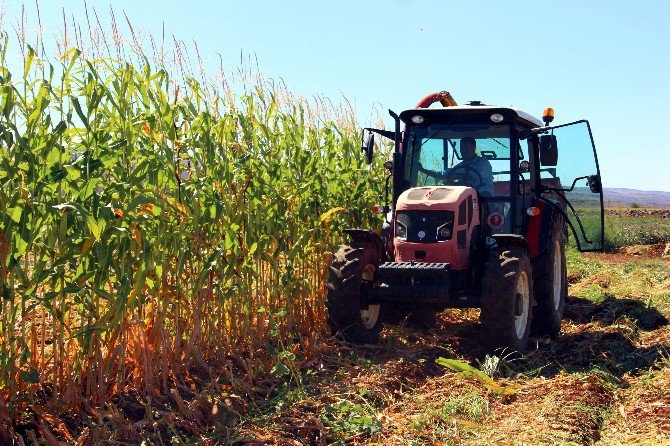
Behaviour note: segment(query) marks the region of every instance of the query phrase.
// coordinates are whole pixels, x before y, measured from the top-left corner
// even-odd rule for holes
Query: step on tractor
[[[604,232],[604,216],[601,180],[596,151],[589,123],[586,119],[552,127],[554,111],[547,107],[541,120],[512,107],[489,106],[477,101],[459,106],[447,91],[427,95],[415,107],[398,114],[388,110],[395,123],[394,130],[365,128],[361,137],[362,149],[368,163],[373,161],[376,134],[393,142],[392,158],[383,164],[387,171],[385,204],[372,207],[383,220],[382,232],[365,229],[346,229],[350,242],[335,253],[329,268],[327,286],[328,322],[334,334],[356,344],[377,343],[383,324],[406,323],[431,326],[437,313],[447,308],[480,308],[481,336],[486,350],[505,348],[523,352],[531,335],[556,337],[560,332],[567,292],[565,245],[570,230],[580,251],[602,251]]]

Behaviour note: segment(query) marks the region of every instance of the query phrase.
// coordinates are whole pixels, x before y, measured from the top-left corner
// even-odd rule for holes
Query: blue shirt
[[[468,168],[470,168],[478,173],[481,178],[481,182],[479,185],[479,177],[473,174],[467,175],[471,178],[474,177],[472,181],[479,194],[486,197],[494,196],[493,177],[492,167],[489,161],[481,156],[475,155],[472,161],[468,163],[464,160],[459,163],[452,168],[452,171],[456,169],[465,171]]]

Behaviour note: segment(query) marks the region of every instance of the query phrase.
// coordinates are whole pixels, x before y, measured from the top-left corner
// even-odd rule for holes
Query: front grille
[[[379,265],[378,274],[380,282],[379,286],[376,290],[377,296],[383,302],[416,303],[447,303],[449,299],[450,281],[450,263],[396,262],[386,262]]]
[[[450,239],[450,236],[446,238],[438,237],[438,228],[446,223],[451,231],[453,231],[453,212],[440,210],[431,211],[419,210],[397,211],[397,221],[407,228],[407,234],[406,241],[420,243],[433,243]]]

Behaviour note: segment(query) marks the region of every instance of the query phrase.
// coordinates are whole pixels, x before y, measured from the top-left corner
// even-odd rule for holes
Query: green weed
[[[663,243],[670,243],[670,222],[668,219],[649,217],[616,217],[610,216],[606,218],[605,227],[605,250],[611,252],[626,246],[639,245],[645,245]]]
[[[327,405],[324,412],[321,416],[322,422],[331,427],[338,437],[348,437],[360,434],[373,435],[377,433],[381,430],[382,426],[381,422],[376,418],[374,408],[364,399],[364,393],[355,398],[363,402],[350,401],[346,399],[342,399],[334,403]]]
[[[490,411],[488,400],[483,397],[480,393],[473,391],[466,394],[447,401],[438,409],[431,409],[430,414],[444,421],[448,421],[454,418],[465,420],[472,422],[478,423],[483,421]]]
[[[662,243],[670,243],[670,219],[650,216],[636,217],[622,215],[606,214],[605,216],[605,236],[603,245],[606,252],[613,252],[626,246],[655,244]],[[599,234],[600,216],[593,212],[579,209],[579,211],[586,234],[593,236]],[[571,237],[573,246],[575,237]]]

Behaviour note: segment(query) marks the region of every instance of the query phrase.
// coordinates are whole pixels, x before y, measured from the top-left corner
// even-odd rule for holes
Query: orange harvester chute
[[[432,93],[426,96],[422,99],[416,104],[415,108],[427,108],[431,105],[436,102],[440,102],[443,107],[456,106],[457,104],[449,92],[445,91],[440,92]]]

